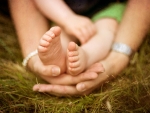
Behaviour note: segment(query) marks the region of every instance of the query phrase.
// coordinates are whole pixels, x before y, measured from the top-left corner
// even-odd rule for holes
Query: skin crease
[[[58,96],[65,96],[72,95],[72,96],[76,95],[83,96],[83,95],[92,93],[95,89],[100,87],[108,78],[107,74],[108,75],[112,75],[116,76],[128,65],[129,61],[129,57],[121,53],[111,51],[107,56],[106,58],[99,62],[99,63],[103,65],[105,72],[101,73],[101,71],[97,70],[97,66],[92,66],[83,73],[79,75],[74,77],[69,75],[65,75],[65,79],[63,79],[63,75],[61,80],[56,77],[52,77],[47,78],[47,73],[52,76],[52,72],[53,68],[57,68],[59,67],[53,65],[43,66],[38,56],[36,56],[32,57],[29,61],[28,66],[30,70],[36,73],[41,77],[48,79],[50,79],[47,81],[54,81],[61,82],[61,84],[65,84],[67,85],[49,84],[38,84],[34,85],[33,90],[35,91],[44,92]],[[9,0],[12,2],[9,2],[11,10],[12,17],[14,21],[22,51],[24,57],[27,57],[26,56],[37,48],[39,41],[41,37],[49,28],[47,20],[36,8],[34,3],[32,1],[28,0]],[[119,42],[124,43],[128,45],[135,51],[137,51],[149,29],[150,22],[150,5],[149,7],[150,1],[148,0],[141,0],[143,1],[137,0],[129,0],[127,6],[126,10],[121,23],[119,25],[115,38],[115,42]],[[92,79],[92,76],[96,76],[95,79]],[[85,76],[82,76],[86,74],[89,77]],[[28,14],[24,13],[28,11]],[[65,81],[66,77],[68,81]],[[74,82],[73,79],[77,79]],[[70,82],[72,82],[70,86]],[[33,38],[30,37],[35,37]]]

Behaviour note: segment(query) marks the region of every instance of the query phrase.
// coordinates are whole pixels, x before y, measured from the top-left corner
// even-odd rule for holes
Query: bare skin
[[[76,43],[72,42],[69,42],[73,40],[73,39],[67,35],[63,35],[64,32],[61,33],[61,31],[59,27],[52,27],[49,31],[44,34],[40,41],[40,44],[38,48],[39,52],[39,56],[44,65],[56,65],[60,67],[61,73],[62,75],[62,72],[67,72],[67,74],[76,75],[80,74],[82,72],[94,63],[103,58],[106,56],[110,49],[111,44],[113,40],[113,38],[117,28],[117,23],[115,20],[111,19],[101,19],[95,23],[96,28],[99,29],[99,30],[96,35],[93,36],[88,42],[84,44],[79,47]],[[108,42],[106,43],[104,45],[104,42]],[[65,52],[66,50],[67,52],[67,53]],[[95,46],[90,46],[93,45]],[[68,48],[67,46],[68,44]]]
[[[65,2],[66,1],[60,0],[52,0],[54,1],[47,0],[41,1],[43,0],[33,0],[39,10],[40,11],[49,19],[56,23],[58,25],[62,27],[65,32],[69,35],[77,38],[81,43],[82,44],[86,43],[91,37],[95,35],[97,31],[96,28],[90,18],[87,17],[82,15],[79,15],[73,12],[70,8]],[[69,17],[69,21],[68,19]]]
[[[67,54],[68,56],[66,57],[68,57],[67,61],[68,61],[67,63],[68,67],[66,68],[68,68],[67,72],[72,75],[77,75],[82,72],[86,69],[87,61],[87,57],[85,53],[82,48],[77,45],[76,43],[72,42],[70,42],[68,46],[68,50]]]
[[[92,70],[88,70],[78,76],[69,76],[71,75],[66,76],[66,75],[60,78],[60,76],[51,78],[50,78],[46,76],[51,76],[53,75],[52,71],[53,65],[43,65],[41,61],[38,56],[35,56],[30,59],[28,67],[34,72],[39,74],[45,80],[51,83],[52,81],[56,84],[51,85],[51,84],[36,84],[34,87],[34,91],[39,91],[57,95],[62,95],[66,96],[71,95],[82,95],[91,93],[92,91],[96,89],[96,87],[100,87],[104,80],[108,79],[107,78],[106,74],[109,75],[113,74],[117,74],[121,72],[129,61],[129,59],[126,55],[116,52],[112,52],[103,60],[103,64],[106,69],[106,73],[102,74],[95,70],[95,68],[100,69],[102,68],[96,66],[92,67],[94,69]],[[46,21],[45,17],[40,13],[39,12],[34,5],[31,0],[9,0],[9,2],[11,10],[10,10],[15,23],[15,25],[20,43],[22,50],[23,56],[26,57],[29,53],[33,51],[37,48],[39,41],[39,40],[44,33],[48,30],[49,26],[48,21]],[[119,30],[117,30],[117,34],[115,41],[121,42],[129,45],[133,50],[137,50],[142,42],[146,33],[149,29],[150,21],[150,6],[149,8],[150,1],[148,0],[130,0],[127,2],[129,2],[127,7],[122,21],[119,26]],[[98,78],[96,77],[93,78],[92,76],[97,74]],[[108,40],[107,43],[103,42],[103,44],[108,44]],[[45,70],[46,68],[46,73],[42,70]],[[72,84],[78,84],[74,86]],[[62,85],[58,85],[59,82],[59,84],[64,84]],[[38,89],[35,88],[38,86]],[[98,77],[98,73],[100,74]],[[100,59],[99,62],[101,62]],[[133,27],[130,26],[132,25]],[[90,78],[92,77],[93,79]],[[80,87],[83,86],[85,87]]]
[[[58,27],[53,27],[43,35],[40,41],[38,48],[38,54],[44,65],[56,65],[60,67],[61,71],[61,73],[64,73],[66,69],[66,65],[63,64],[66,64],[66,54],[61,45],[60,35],[61,31],[62,30]]]
[[[66,68],[66,54],[62,47],[60,38],[61,30],[59,27],[53,27],[43,35],[40,41],[38,48],[38,54],[40,58],[44,65],[56,65],[60,67],[61,71],[61,73],[65,72]],[[86,60],[87,60],[86,56],[84,52],[76,43],[72,42],[70,42],[68,46],[67,57],[67,72],[72,75],[76,75],[82,72],[86,67]]]

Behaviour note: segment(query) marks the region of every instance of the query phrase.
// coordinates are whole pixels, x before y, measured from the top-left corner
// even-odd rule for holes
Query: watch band
[[[112,46],[112,48],[111,49],[118,52],[122,53],[130,57],[131,56],[133,55],[133,51],[130,46],[126,45],[127,44],[115,42]]]

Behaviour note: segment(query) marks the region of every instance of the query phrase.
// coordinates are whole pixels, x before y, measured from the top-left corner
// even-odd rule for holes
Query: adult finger
[[[38,56],[39,55],[36,55],[34,56],[29,60],[28,65],[30,70],[35,73],[41,76],[41,77],[44,76],[56,76],[60,75],[60,68],[58,66],[54,65],[43,65],[43,64]]]
[[[48,82],[52,84],[67,85],[73,85],[78,83],[81,82],[85,81],[90,80],[96,79],[98,76],[98,74],[94,72],[85,72],[83,73],[79,74],[81,75],[74,76],[66,74],[61,75],[56,77],[45,77],[43,76],[44,79],[48,81]]]
[[[85,81],[77,84],[76,87],[76,89],[80,92],[84,92],[89,90],[93,91],[94,90],[101,85],[107,81],[109,77],[104,73],[103,73],[99,75],[97,79],[89,81]]]
[[[68,85],[72,85],[85,81],[94,80],[92,79],[97,79],[98,75],[98,73],[100,73],[104,72],[104,69],[101,63],[96,63],[94,64],[90,67],[87,69],[87,71],[80,74],[76,76],[74,76],[67,74],[63,74],[59,76],[55,77],[50,77],[44,76],[46,77],[42,76],[45,81],[46,79],[49,83],[54,84]]]
[[[45,65],[47,66],[43,66],[39,67],[39,66],[35,69],[38,69],[36,71],[39,75],[51,77],[49,76],[56,76],[60,75],[60,68],[58,66],[52,65]]]
[[[78,91],[77,91],[75,86],[71,86],[59,85],[43,84],[36,84],[38,85],[34,85],[33,90],[34,91],[36,91],[46,93],[52,94],[58,96],[65,96],[78,95],[82,95],[82,93],[81,93]]]

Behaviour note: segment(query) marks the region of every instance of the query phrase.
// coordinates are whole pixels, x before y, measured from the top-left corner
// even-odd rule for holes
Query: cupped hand
[[[104,72],[104,68],[102,67],[101,63],[97,63],[93,65],[88,69],[88,70],[83,73],[80,74],[76,76],[74,76],[66,74],[61,75],[57,77],[53,77],[49,78],[49,79],[52,84],[38,84],[34,85],[33,90],[36,91],[49,93],[57,96],[69,96],[73,95],[76,96],[88,94],[92,91],[88,90],[83,92],[84,91],[78,91],[76,87],[76,84],[80,83],[81,83],[85,81],[89,81],[96,80],[98,78],[98,74]],[[81,88],[78,89],[84,88],[81,86]],[[80,84],[79,85],[78,87],[80,87],[80,85]]]
[[[33,90],[34,91],[42,92],[51,94],[57,96],[82,96],[90,94],[91,92],[104,83],[108,80],[108,76],[105,74],[100,75],[99,76],[100,76],[102,76],[95,79],[88,80],[81,82],[76,85],[65,85],[49,84],[38,84],[34,85]],[[85,75],[96,74],[97,74],[97,77],[99,75],[96,73],[83,72],[87,74]]]
[[[81,43],[82,44],[86,43],[96,32],[96,28],[93,22],[88,18],[84,16],[78,15],[72,15],[65,23],[63,26],[63,27],[66,32],[67,33],[72,36],[76,37]]]
[[[99,76],[95,79],[87,80],[80,82],[75,85],[65,85],[47,84],[38,84],[33,87],[34,92],[35,91],[44,92],[58,96],[77,96],[81,96],[89,94],[93,91],[98,88],[112,77],[108,77],[112,75],[115,76],[118,74],[128,65],[129,61],[129,57],[123,54],[115,52],[111,52],[108,56],[107,58],[100,62],[104,65],[105,71],[104,73],[98,73],[95,71],[96,67],[94,66],[92,66],[83,73],[87,73],[85,74],[89,75],[91,71],[92,73],[90,74],[96,74]]]
[[[83,81],[95,79],[98,77],[97,73],[101,73],[104,72],[104,69],[102,65],[103,64],[97,63],[90,67],[86,72],[87,73],[81,73],[81,74],[77,76],[74,76],[67,74],[58,75],[60,74],[60,71],[56,72],[56,70],[59,70],[59,67],[54,65],[43,65],[43,64],[39,58],[37,54],[36,56],[32,57],[29,62],[29,65],[28,66],[30,70],[36,74],[49,83],[53,84],[62,85],[73,85]]]
[[[116,78],[117,75],[122,71],[124,70],[122,69],[125,69],[129,62],[129,58],[128,56],[121,53],[120,53],[113,51],[108,55],[108,57],[102,61],[101,62],[105,69],[105,72],[104,73],[100,73],[97,79],[86,81],[79,83],[76,85],[76,89],[80,92],[88,91],[92,91],[96,89],[106,82],[106,81]]]
[[[28,62],[28,69],[34,73],[40,76],[40,77],[47,76],[47,77],[56,76],[60,75],[61,70],[60,69],[58,66],[54,65],[44,65],[40,59],[38,55],[34,55],[36,56],[31,57],[29,61]]]
[[[96,63],[90,67],[87,71],[76,76],[73,76],[69,74],[64,73],[64,74],[54,77],[51,77],[43,76],[43,79],[48,81],[48,82],[52,84],[63,85],[76,85],[77,83],[85,81],[90,80],[96,79],[98,76],[97,72],[98,73],[103,73],[104,71],[104,69],[101,63]]]

